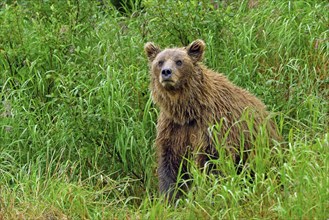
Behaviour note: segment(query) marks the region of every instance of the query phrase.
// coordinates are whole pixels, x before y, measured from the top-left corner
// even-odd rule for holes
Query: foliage
[[[178,1],[142,1],[142,7],[133,7],[124,14],[118,12],[109,1],[77,1],[4,1],[0,6],[0,219],[76,218],[81,219],[144,218],[148,219],[276,218],[310,218],[327,219],[329,206],[329,184],[327,176],[329,164],[329,150],[328,114],[329,110],[328,63],[329,46],[327,25],[329,4],[325,1],[268,1]],[[270,151],[252,161],[258,169],[253,182],[248,181],[248,175],[233,172],[229,160],[220,161],[225,177],[207,176],[191,164],[195,187],[182,199],[175,204],[165,204],[157,192],[156,167],[156,156],[153,144],[157,111],[150,98],[147,61],[143,53],[144,42],[153,41],[163,47],[172,45],[183,46],[197,38],[203,38],[207,45],[205,61],[207,66],[225,74],[236,84],[249,90],[263,100],[272,111],[277,113],[277,122],[288,146],[285,152],[278,147],[274,156],[280,162],[277,166],[269,167]]]

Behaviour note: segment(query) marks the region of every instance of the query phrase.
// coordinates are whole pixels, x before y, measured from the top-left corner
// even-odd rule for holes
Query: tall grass
[[[142,1],[141,8],[135,7],[125,12],[119,12],[107,1],[79,1],[6,1],[0,4],[0,198],[0,219],[114,219],[130,218],[137,219],[233,219],[246,218],[289,219],[327,219],[329,206],[329,127],[328,20],[329,4],[325,1],[213,1]],[[224,156],[218,162],[226,176],[206,175],[191,162],[190,170],[194,183],[189,193],[174,204],[166,204],[157,192],[156,157],[154,144],[157,110],[150,99],[147,61],[143,53],[143,44],[148,41],[156,42],[163,47],[172,45],[183,46],[197,38],[203,38],[207,45],[205,64],[211,68],[224,73],[236,84],[249,90],[263,100],[271,111],[276,112],[278,124],[286,145],[285,151],[278,147],[274,156],[271,152],[264,152],[249,163],[256,168],[255,178],[251,182],[247,172],[236,173],[232,161]],[[280,161],[276,166],[271,165],[270,160]]]

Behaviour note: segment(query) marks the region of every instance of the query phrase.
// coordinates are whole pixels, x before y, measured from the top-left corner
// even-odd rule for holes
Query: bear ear
[[[205,48],[205,44],[203,40],[198,39],[198,40],[193,41],[191,44],[186,47],[187,52],[190,57],[196,62],[197,62],[202,60]]]
[[[147,42],[144,47],[144,49],[149,61],[152,62],[154,60],[157,55],[157,54],[161,52],[161,49],[157,46],[151,42]]]

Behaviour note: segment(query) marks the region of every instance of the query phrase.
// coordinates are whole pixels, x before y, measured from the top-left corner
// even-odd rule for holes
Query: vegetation
[[[0,211],[0,219],[241,219],[329,219],[329,133],[328,129],[329,95],[329,61],[328,2],[321,0],[277,0],[205,1],[134,1],[125,13],[119,12],[107,1],[8,1],[0,2]],[[275,156],[266,151],[254,158],[256,174],[253,182],[248,181],[246,173],[236,174],[229,159],[220,160],[225,177],[207,176],[191,164],[191,172],[194,178],[194,186],[188,194],[174,204],[166,204],[157,192],[156,159],[154,144],[157,110],[150,98],[147,60],[143,51],[144,44],[148,41],[156,42],[163,47],[175,45],[182,46],[199,37],[207,43],[205,62],[211,68],[224,73],[236,84],[251,91],[264,101],[270,110],[277,113],[277,122],[285,140],[286,152],[277,147]],[[269,166],[269,160],[281,161],[275,166]]]

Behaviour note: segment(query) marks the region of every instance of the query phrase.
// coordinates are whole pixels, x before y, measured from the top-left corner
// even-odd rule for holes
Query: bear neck
[[[160,85],[155,78],[151,84],[153,101],[159,106],[161,113],[163,113],[165,117],[171,120],[175,123],[181,125],[189,124],[194,121],[198,121],[202,118],[204,110],[209,107],[211,100],[208,100],[210,95],[206,95],[210,92],[209,89],[210,87],[205,85],[207,80],[204,80],[203,68],[201,67],[195,69],[196,72],[193,74],[194,78],[188,80],[188,83],[186,83],[179,89],[175,91],[167,91]]]

